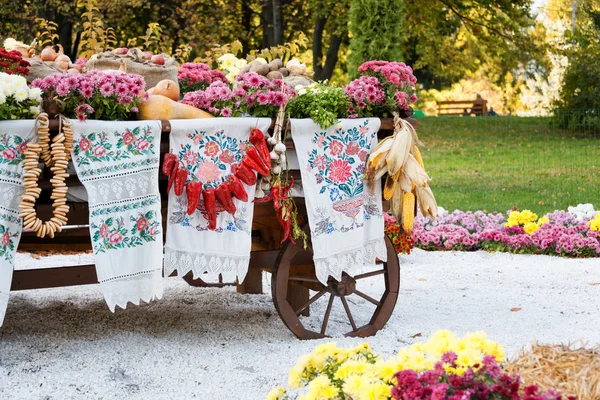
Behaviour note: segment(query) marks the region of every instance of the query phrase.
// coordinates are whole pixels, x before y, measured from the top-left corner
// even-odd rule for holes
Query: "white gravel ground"
[[[104,302],[98,285],[19,292],[12,294],[4,324],[0,329],[0,399],[251,399],[263,399],[272,386],[286,383],[288,371],[300,355],[309,351],[321,341],[300,342],[286,329],[276,313],[269,295],[239,295],[231,289],[195,289],[174,277],[167,280],[164,300],[110,314]],[[491,338],[504,344],[510,355],[535,340],[550,343],[560,343],[582,339],[590,344],[600,344],[600,261],[596,259],[581,260],[497,253],[427,252],[417,250],[412,255],[401,257],[401,294],[395,311],[386,328],[368,340],[377,352],[390,357],[400,347],[425,338],[437,329],[449,329],[459,334],[484,329]],[[18,254],[17,266],[51,265],[89,262],[89,256],[53,256],[38,261],[25,254]],[[367,317],[368,304],[355,300],[350,304],[358,319]],[[337,302],[332,317],[335,326],[344,320],[343,310]],[[337,343],[348,347],[362,340],[338,338]],[[381,288],[376,281],[366,290],[372,294]],[[268,281],[265,277],[265,291],[269,292]]]

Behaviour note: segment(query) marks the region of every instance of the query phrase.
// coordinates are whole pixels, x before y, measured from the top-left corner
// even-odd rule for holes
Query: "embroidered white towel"
[[[35,132],[35,120],[20,120],[18,121],[0,121],[0,327],[3,322],[8,301],[12,279],[15,253],[19,242],[22,230],[22,221],[18,218],[20,201],[25,189],[22,182],[24,172],[23,159],[27,143],[31,140]]]
[[[124,309],[129,301],[139,306],[140,300],[147,302],[163,296],[162,261],[162,229],[161,204],[158,186],[158,177],[161,125],[159,121],[110,122],[89,120],[91,121],[73,123],[74,139],[73,162],[80,180],[87,190],[90,214],[90,230],[98,278],[108,306],[114,313],[115,305]]]
[[[176,271],[180,277],[192,271],[195,278],[206,272],[212,273],[235,272],[240,283],[245,279],[249,263],[251,247],[251,228],[254,208],[253,203],[255,188],[244,185],[249,199],[247,203],[234,199],[237,211],[234,216],[226,212],[217,204],[217,230],[209,230],[202,196],[197,210],[191,216],[187,216],[187,197],[185,192],[180,196],[176,196],[173,190],[169,193],[168,218],[165,252],[165,277]],[[213,118],[197,120],[171,120],[170,153],[177,154],[189,172],[188,182],[192,180],[203,182],[203,188],[215,188],[231,174],[231,166],[240,162],[245,152],[245,146],[248,142],[250,129],[256,127],[265,133],[272,120],[265,118]]]
[[[353,275],[358,272],[366,265],[374,265],[376,257],[385,262],[387,257],[384,235],[384,227],[381,200],[381,184],[377,183],[375,191],[371,194],[363,182],[365,162],[371,150],[377,143],[377,134],[380,124],[380,119],[345,119],[326,130],[322,129],[310,119],[291,119],[292,135],[301,172],[302,184],[308,215],[317,278],[325,285],[329,276],[340,281],[343,271]]]

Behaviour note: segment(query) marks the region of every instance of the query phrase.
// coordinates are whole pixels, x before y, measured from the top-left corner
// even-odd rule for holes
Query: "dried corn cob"
[[[412,192],[407,192],[409,193],[404,193],[403,197],[402,218],[402,226],[405,231],[411,231],[413,227],[414,222],[414,218],[415,196]]]

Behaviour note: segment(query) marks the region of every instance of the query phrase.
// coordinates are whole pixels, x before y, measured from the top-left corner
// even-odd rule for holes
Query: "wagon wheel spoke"
[[[374,271],[373,271],[366,273],[361,274],[354,276],[354,278],[355,280],[362,279],[378,275],[384,274],[386,273],[385,269],[380,270]]]
[[[320,291],[314,296],[307,301],[302,307],[295,311],[296,315],[300,315],[304,310],[317,300],[324,295],[327,291],[326,289],[323,289]]]
[[[354,331],[358,330],[354,321],[353,317],[346,300],[344,296],[341,296],[340,298],[342,302],[347,315],[353,330]]]
[[[364,293],[360,291],[355,289],[354,291],[354,295],[355,294],[366,300],[375,305],[378,306],[380,305],[380,302],[376,300]]]
[[[299,281],[304,282],[321,283],[316,279],[304,277],[300,277],[297,276],[293,277],[289,277],[289,281]]]
[[[334,295],[332,294],[331,294],[329,299],[328,304],[322,325],[320,333],[324,335],[325,334],[328,322],[332,307],[334,299]]]

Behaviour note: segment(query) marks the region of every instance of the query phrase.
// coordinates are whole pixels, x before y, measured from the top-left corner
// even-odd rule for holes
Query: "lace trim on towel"
[[[234,272],[237,276],[240,283],[244,281],[248,269],[250,256],[229,256],[201,253],[196,253],[180,250],[176,250],[165,247],[164,264],[165,276],[169,276],[176,270],[178,276],[183,276],[192,271],[194,278],[198,278],[202,273],[213,273]]]
[[[129,302],[139,306],[141,300],[147,303],[155,299],[162,299],[163,295],[163,282],[162,271],[160,270],[149,271],[133,275],[127,275],[124,277],[118,277],[100,282],[101,287],[107,304],[111,311],[114,312],[117,305],[124,310]]]
[[[8,303],[9,295],[10,294],[6,293],[0,292],[0,326],[2,326],[6,311]]]
[[[361,272],[365,265],[374,265],[376,258],[387,262],[387,249],[384,237],[367,242],[361,247],[323,258],[314,258],[316,274],[319,281],[326,286],[329,275],[337,280],[341,280],[343,271],[350,275],[354,275]]]
[[[90,206],[103,205],[114,202],[131,199],[150,194],[158,194],[158,180],[156,174],[156,170],[153,171],[139,171],[130,175],[115,177],[103,180],[85,182],[85,187],[88,194],[88,201]]]

